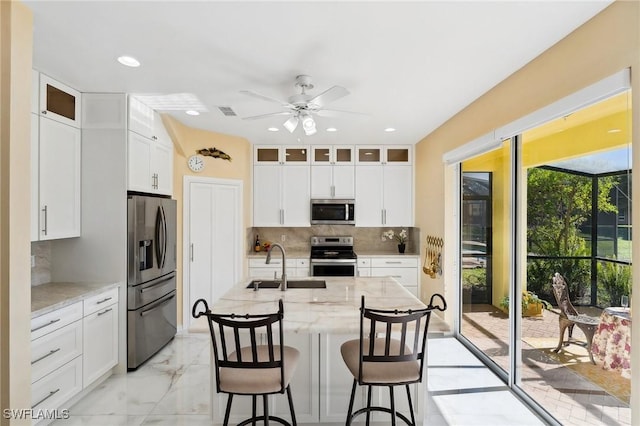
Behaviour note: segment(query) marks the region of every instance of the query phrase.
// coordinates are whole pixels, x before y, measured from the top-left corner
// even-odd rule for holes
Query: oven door
[[[321,261],[311,263],[311,276],[342,276],[351,277],[356,275],[356,263],[332,262],[328,261],[326,262]]]

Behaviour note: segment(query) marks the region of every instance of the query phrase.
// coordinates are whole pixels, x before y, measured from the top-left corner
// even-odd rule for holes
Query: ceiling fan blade
[[[295,107],[291,104],[285,101],[280,100],[260,94],[252,91],[246,90],[241,90],[240,93],[260,99],[279,104],[280,105],[285,106],[290,108],[294,108]]]
[[[353,115],[357,116],[368,117],[369,114],[357,112],[341,110],[329,109],[320,109],[313,112],[322,117],[339,117],[345,115]]]
[[[293,133],[296,128],[298,124],[299,120],[297,116],[294,116],[290,118],[282,125],[291,133]]]
[[[336,100],[349,94],[349,91],[343,87],[339,86],[334,86],[322,93],[310,99],[307,103],[320,107],[324,106],[326,104]]]
[[[264,114],[260,115],[245,117],[241,118],[244,120],[252,120],[266,118],[277,116],[286,115],[291,115],[294,113],[291,111],[285,111],[281,112],[277,112]]]

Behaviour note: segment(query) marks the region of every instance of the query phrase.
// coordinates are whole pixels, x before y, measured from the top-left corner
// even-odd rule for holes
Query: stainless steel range
[[[311,238],[311,276],[356,276],[357,257],[353,249],[353,237],[349,236],[315,236]]]

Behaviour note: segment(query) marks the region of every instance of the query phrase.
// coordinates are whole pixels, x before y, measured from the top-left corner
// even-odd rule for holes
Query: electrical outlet
[[[281,236],[281,242],[285,242],[286,240],[286,236],[287,235],[283,234]]]
[[[35,267],[35,255],[31,255],[31,266],[32,268]]]

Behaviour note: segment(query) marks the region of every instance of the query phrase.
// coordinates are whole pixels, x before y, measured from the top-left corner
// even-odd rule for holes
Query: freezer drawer
[[[176,293],[174,289],[168,294],[157,300],[135,310],[128,310],[127,335],[128,369],[135,369],[164,346],[175,336],[176,332],[177,313],[176,312]]]
[[[139,285],[127,287],[127,310],[135,310],[152,302],[176,290],[176,276],[175,272],[166,275]]]

